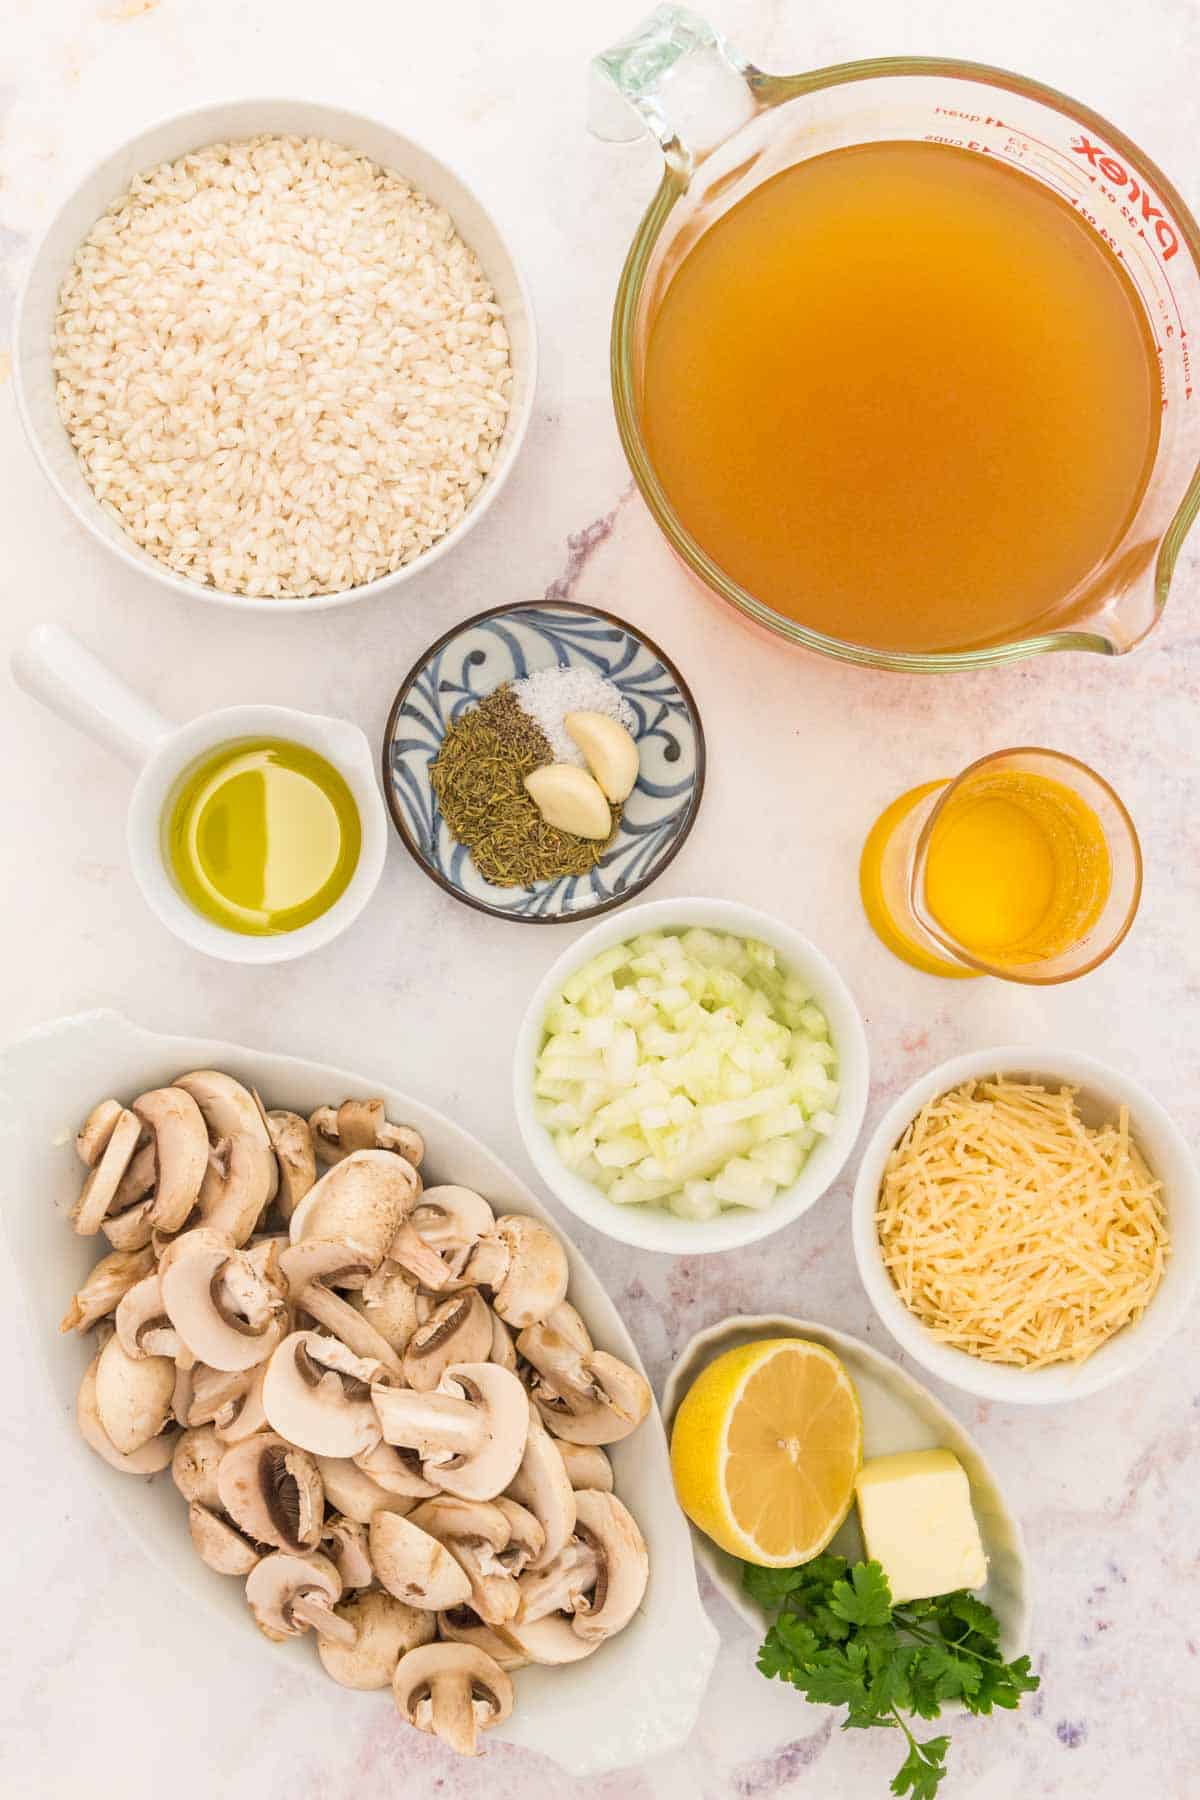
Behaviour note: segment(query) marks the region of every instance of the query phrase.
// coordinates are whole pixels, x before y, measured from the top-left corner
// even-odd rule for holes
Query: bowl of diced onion
[[[602,1233],[642,1248],[682,1254],[718,1251],[757,1241],[795,1221],[834,1183],[849,1158],[864,1118],[868,1086],[868,1051],[860,1013],[846,984],[826,956],[792,927],[737,902],[685,899],[654,902],[629,909],[591,929],[551,966],[532,998],[519,1032],[514,1069],[515,1107],[524,1142],[544,1182],[573,1213]]]

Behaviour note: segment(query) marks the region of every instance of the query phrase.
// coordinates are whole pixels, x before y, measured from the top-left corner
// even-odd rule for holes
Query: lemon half
[[[729,1350],[705,1368],[682,1401],[672,1430],[671,1463],[679,1503],[697,1527],[732,1555],[757,1565],[785,1567],[812,1559],[826,1547],[851,1508],[855,1477],[862,1463],[862,1415],[856,1388],[841,1361],[822,1345],[803,1339],[768,1339]]]

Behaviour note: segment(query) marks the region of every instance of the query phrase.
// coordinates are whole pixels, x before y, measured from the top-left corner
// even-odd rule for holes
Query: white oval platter
[[[57,1325],[68,1299],[100,1255],[96,1242],[73,1234],[66,1216],[78,1193],[82,1171],[73,1146],[73,1135],[92,1104],[111,1093],[127,1100],[192,1068],[216,1066],[257,1087],[268,1104],[307,1114],[326,1101],[381,1094],[392,1118],[415,1125],[427,1141],[426,1170],[433,1180],[469,1185],[489,1198],[498,1210],[533,1214],[564,1233],[529,1190],[464,1127],[384,1084],[323,1065],[203,1039],[157,1035],[112,1012],[98,1011],[49,1023],[0,1052],[0,1139],[8,1181],[0,1216],[25,1297],[29,1326],[79,1480],[97,1487],[149,1557],[192,1598],[217,1613],[228,1630],[260,1643],[263,1657],[287,1658],[296,1674],[327,1682],[309,1640],[272,1646],[257,1632],[238,1581],[212,1573],[195,1556],[188,1534],[187,1513],[167,1473],[150,1480],[119,1474],[90,1452],[74,1430],[75,1395],[92,1350],[90,1337],[60,1336]],[[650,1552],[651,1578],[643,1608],[625,1631],[585,1661],[564,1669],[530,1668],[518,1672],[515,1714],[494,1736],[541,1752],[577,1776],[642,1762],[682,1743],[692,1731],[715,1660],[719,1640],[699,1601],[688,1526],[674,1499],[663,1424],[655,1408],[635,1436],[611,1448],[617,1488],[642,1526]],[[599,1346],[642,1368],[636,1347],[603,1287],[568,1238],[570,1294]],[[345,1707],[391,1706],[390,1695],[346,1692]]]

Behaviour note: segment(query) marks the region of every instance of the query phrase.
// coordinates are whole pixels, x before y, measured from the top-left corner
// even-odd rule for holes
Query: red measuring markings
[[[1164,265],[1179,250],[1179,240],[1175,225],[1164,214],[1153,193],[1141,183],[1101,144],[1094,144],[1082,131],[1070,144],[1071,151],[1084,159],[1083,164],[1072,164],[1060,147],[1041,139],[1024,127],[1013,126],[997,120],[996,125],[1049,151],[1068,167],[1088,167],[1095,171],[1089,178],[1095,184],[1102,176],[1124,191],[1130,202],[1140,206],[1142,218],[1151,228],[1161,255],[1159,261]],[[1164,267],[1161,273],[1179,322],[1181,341],[1188,336],[1179,301]],[[1138,226],[1139,236],[1149,243],[1144,226]],[[1137,225],[1137,218],[1126,211],[1125,215],[1131,224]],[[1108,193],[1110,203],[1119,204],[1117,196]],[[1190,361],[1185,348],[1185,371]],[[1192,397],[1190,384],[1186,397]]]
[[[1151,226],[1165,262],[1178,252],[1179,242],[1174,226],[1167,218],[1152,193],[1136,180],[1119,161],[1081,133],[1079,138],[1071,140],[1070,149],[1084,158],[1088,164],[1119,188],[1125,188],[1131,203],[1139,203],[1144,223]]]

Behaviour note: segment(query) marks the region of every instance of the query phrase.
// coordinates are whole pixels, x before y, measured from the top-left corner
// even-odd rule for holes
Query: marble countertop
[[[446,623],[496,601],[545,593],[598,603],[643,624],[679,660],[703,709],[712,760],[698,827],[654,894],[737,897],[782,915],[834,955],[864,1008],[874,1064],[870,1117],[932,1061],[990,1042],[1058,1043],[1092,1051],[1141,1076],[1193,1136],[1200,1127],[1200,860],[1197,856],[1200,539],[1185,551],[1165,624],[1132,659],[1055,658],[979,676],[911,680],[778,653],[701,595],[676,566],[631,490],[608,404],[607,317],[617,268],[656,175],[649,146],[601,146],[584,131],[586,59],[637,20],[639,0],[447,0],[434,7],[351,0],[10,0],[0,43],[0,331],[33,242],[69,181],[108,146],[163,113],[238,93],[295,92],[363,108],[449,155],[498,213],[528,274],[542,328],[542,375],[535,420],[513,481],[466,544],[392,599],[310,619],[241,617],[174,602],[83,535],[46,485],[21,437],[9,382],[0,380],[0,635],[4,659],[35,621],[63,621],[172,717],[251,699],[350,714],[377,740],[398,678]],[[377,1711],[366,1724],[338,1689],[291,1688],[251,1646],[240,1656],[180,1603],[66,1463],[5,1259],[0,1256],[0,1357],[8,1374],[0,1447],[8,1511],[0,1672],[0,1789],[9,1800],[289,1795],[318,1800],[488,1796],[488,1800],[768,1800],[790,1794],[849,1800],[884,1795],[897,1757],[891,1738],[832,1730],[829,1717],[755,1673],[753,1639],[714,1593],[707,1596],[724,1643],[700,1724],[688,1745],[653,1764],[584,1783],[500,1745],[468,1767]],[[309,1055],[407,1087],[455,1116],[529,1176],[509,1104],[506,1065],[525,996],[566,937],[486,920],[443,895],[394,847],[378,895],[351,935],[302,964],[259,970],[210,963],[174,942],[142,906],[123,856],[127,774],[17,692],[5,678],[0,714],[3,802],[4,1035],[55,1015],[111,1004],[150,1025]],[[1024,1523],[1035,1573],[1038,1696],[1014,1718],[954,1724],[952,1795],[964,1800],[1194,1796],[1200,1649],[1196,1492],[1200,1491],[1200,1327],[1191,1324],[1145,1374],[1069,1409],[1031,1412],[943,1396],[991,1456]],[[1132,808],[1148,858],[1145,898],[1132,936],[1090,979],[1047,993],[984,982],[941,985],[893,961],[870,934],[856,901],[856,855],[867,825],[896,792],[1012,741],[1069,747],[1107,773]],[[1115,118],[1200,203],[1193,145],[1200,17],[1190,0],[1149,0],[1118,29],[1087,0],[832,5],[714,0],[712,13],[766,67],[796,68],[901,50],[957,54],[1026,70]],[[893,1353],[854,1276],[844,1181],[802,1222],[761,1246],[723,1257],[670,1259],[634,1252],[570,1224],[628,1320],[657,1381],[691,1332],[732,1312],[778,1310],[822,1318]]]

